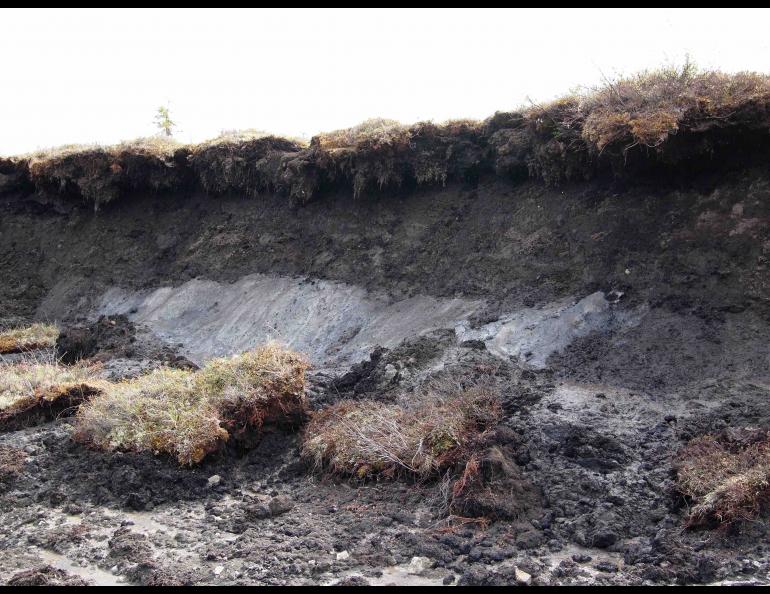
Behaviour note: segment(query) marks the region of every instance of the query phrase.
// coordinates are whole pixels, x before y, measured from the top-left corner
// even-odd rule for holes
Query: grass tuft
[[[79,409],[76,418],[75,441],[85,442],[101,450],[149,451],[174,455],[181,464],[196,464],[208,454],[219,448],[221,442],[227,439],[228,434],[220,425],[220,420],[216,410],[194,387],[194,375],[188,371],[160,368],[140,377],[110,385],[100,397],[93,399]]]
[[[54,358],[49,361],[29,361],[6,364],[0,364],[0,429],[14,429],[35,422],[40,419],[73,412],[76,406],[103,388],[106,383],[98,378],[98,367],[84,365],[66,366],[59,364]]]
[[[28,327],[18,328],[7,330],[0,333],[0,354],[6,354],[22,352],[54,347],[59,334],[59,329],[54,325],[37,323]]]
[[[391,477],[406,475],[422,479],[439,476],[448,468],[473,466],[475,444],[481,435],[496,424],[501,416],[500,401],[489,389],[474,387],[442,399],[427,399],[411,408],[371,401],[343,401],[315,413],[305,431],[301,455],[316,467],[330,473],[365,478],[376,475]]]
[[[233,434],[238,435],[247,430],[258,430],[265,424],[293,424],[303,417],[306,409],[305,374],[308,364],[301,356],[272,343],[255,350],[229,358],[214,359],[197,372],[162,368],[140,377],[107,386],[103,393],[80,408],[76,418],[75,440],[108,451],[118,450],[138,452],[147,451],[172,455],[183,465],[198,464],[209,454],[219,449]]]

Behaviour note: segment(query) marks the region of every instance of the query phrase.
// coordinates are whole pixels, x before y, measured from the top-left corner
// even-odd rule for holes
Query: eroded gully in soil
[[[0,444],[24,449],[28,458],[23,474],[2,489],[1,580],[45,562],[94,583],[185,584],[368,584],[649,583],[765,582],[770,568],[765,520],[719,532],[683,530],[683,506],[673,487],[671,457],[689,438],[722,428],[767,424],[770,348],[766,302],[768,180],[752,172],[719,187],[643,199],[585,187],[568,195],[532,187],[516,190],[496,182],[468,191],[452,187],[388,204],[332,202],[287,214],[281,205],[256,207],[234,199],[215,206],[194,199],[172,206],[127,206],[99,214],[38,212],[20,204],[0,224],[4,253],[27,254],[38,262],[36,275],[3,261],[11,282],[2,295],[11,316],[64,321],[125,315],[131,346],[112,345],[104,367],[112,377],[131,375],[160,363],[157,353],[167,348],[197,363],[277,338],[312,359],[311,400],[316,409],[344,397],[405,401],[430,382],[483,379],[501,390],[506,415],[494,438],[516,474],[490,525],[446,521],[441,512],[441,485],[334,480],[312,474],[297,457],[298,435],[271,431],[251,450],[222,452],[196,469],[181,469],[163,457],[95,453],[70,442],[67,419],[0,435]]]

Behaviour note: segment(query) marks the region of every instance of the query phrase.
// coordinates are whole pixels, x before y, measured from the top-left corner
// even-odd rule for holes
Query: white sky
[[[253,128],[284,134],[310,136],[316,132],[351,126],[370,117],[387,117],[407,122],[465,117],[481,118],[525,103],[528,96],[537,101],[547,100],[576,86],[597,84],[605,74],[629,73],[667,63],[681,63],[688,51],[700,67],[770,72],[770,12],[763,10],[664,9],[572,10],[565,9],[447,10],[388,9],[292,10],[108,10],[0,9],[0,154],[13,154],[66,143],[107,143],[154,134],[153,118],[158,105],[168,103],[181,140],[196,141],[217,135],[221,130]]]

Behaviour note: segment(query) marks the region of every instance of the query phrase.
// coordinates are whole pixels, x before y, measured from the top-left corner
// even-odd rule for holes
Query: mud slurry
[[[318,409],[344,398],[368,398],[405,404],[431,383],[490,382],[501,392],[506,418],[488,439],[508,465],[499,464],[503,497],[484,502],[488,525],[445,516],[441,482],[359,482],[316,476],[298,458],[299,435],[271,431],[250,449],[228,448],[194,469],[182,469],[160,456],[94,453],[70,441],[68,419],[0,434],[0,446],[25,452],[21,470],[0,477],[0,581],[45,564],[94,583],[177,584],[576,584],[767,583],[770,566],[768,517],[715,530],[684,530],[687,502],[676,494],[671,459],[688,439],[730,427],[769,427],[770,353],[768,282],[770,183],[762,171],[676,189],[610,188],[587,184],[556,191],[483,180],[473,188],[458,186],[375,202],[335,197],[294,212],[270,196],[258,201],[190,196],[118,204],[99,213],[25,201],[14,202],[0,222],[0,265],[11,281],[0,288],[5,319],[54,319],[88,329],[115,317],[131,344],[108,340],[99,358],[112,378],[129,376],[185,355],[196,362],[270,338],[286,338],[313,355],[310,401]],[[28,255],[37,265],[19,265],[18,254]]]

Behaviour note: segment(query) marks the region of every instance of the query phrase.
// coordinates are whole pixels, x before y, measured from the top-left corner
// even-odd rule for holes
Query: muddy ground
[[[506,417],[491,439],[508,462],[504,494],[482,509],[490,523],[445,517],[441,483],[340,481],[316,475],[298,459],[298,435],[270,431],[252,448],[227,450],[194,469],[181,469],[164,457],[94,453],[69,440],[67,419],[0,435],[0,446],[24,461],[19,471],[0,475],[0,581],[17,580],[83,579],[92,583],[182,584],[372,584],[767,583],[770,567],[767,519],[720,529],[685,530],[686,503],[675,491],[671,457],[691,437],[731,427],[770,426],[770,315],[768,283],[770,180],[764,171],[751,170],[675,186],[625,188],[595,183],[552,189],[533,183],[514,185],[494,177],[477,184],[358,199],[339,194],[295,210],[277,197],[138,196],[97,212],[45,197],[4,197],[0,222],[0,321],[4,326],[40,318],[93,327],[102,315],[117,316],[129,345],[110,339],[95,354],[112,378],[134,374],[161,363],[194,362],[271,337],[285,337],[313,354],[310,399],[316,409],[344,397],[404,401],[431,382],[493,381],[504,398]],[[44,564],[63,571],[36,572]]]

